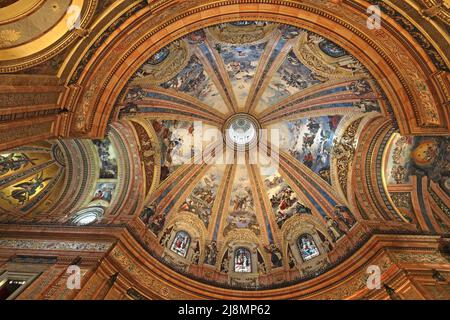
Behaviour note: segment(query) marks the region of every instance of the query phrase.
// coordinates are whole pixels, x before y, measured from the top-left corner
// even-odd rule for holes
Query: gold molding
[[[7,24],[19,20],[28,15],[34,12],[43,4],[45,0],[19,0],[19,1],[8,6],[0,9],[0,25]]]
[[[35,66],[53,57],[64,50],[64,49],[81,36],[77,33],[78,29],[69,30],[67,24],[70,18],[70,15],[67,11],[65,16],[50,30],[40,37],[32,41],[16,47],[0,50],[0,73],[8,73],[15,72]],[[80,7],[82,15],[80,18],[80,24],[79,29],[85,29],[92,19],[94,15],[97,6],[98,0],[72,0],[71,4]]]

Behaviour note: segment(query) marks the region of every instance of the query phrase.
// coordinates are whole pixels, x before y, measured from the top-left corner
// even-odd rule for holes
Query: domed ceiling
[[[338,242],[343,242],[358,222],[358,217],[348,208],[347,195],[352,193],[346,170],[336,167],[340,160],[350,159],[358,144],[360,131],[370,119],[390,116],[389,105],[377,83],[361,63],[338,44],[306,30],[275,23],[242,21],[218,25],[194,32],[161,49],[144,63],[129,82],[120,104],[120,118],[130,120],[139,138],[143,165],[150,180],[154,173],[160,185],[147,196],[140,224],[133,227],[151,254],[178,271],[203,281],[243,288],[282,285],[296,279],[313,277],[330,267],[339,257],[329,255]],[[260,153],[256,162],[251,159],[251,145],[270,151]],[[353,246],[347,243],[347,252]]]
[[[450,178],[448,137],[403,137],[397,132],[390,105],[382,89],[363,64],[338,44],[309,31],[282,24],[256,21],[242,21],[217,25],[199,30],[160,48],[139,67],[122,92],[106,137],[100,140],[72,139],[32,143],[0,154],[0,222],[87,225],[124,225],[151,256],[182,275],[219,287],[254,290],[284,287],[314,278],[335,267],[365,243],[374,232],[447,233],[450,216],[446,202],[450,193]]]

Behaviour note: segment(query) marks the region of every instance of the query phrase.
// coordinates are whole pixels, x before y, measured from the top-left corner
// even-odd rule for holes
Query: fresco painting
[[[411,153],[411,158],[413,165],[412,170],[412,174],[419,176],[427,176],[432,181],[440,185],[443,191],[447,193],[450,197],[450,137],[416,137],[413,149]]]
[[[323,83],[325,79],[321,78],[300,62],[293,51],[290,51],[281,66],[275,74],[261,98],[256,111],[261,112],[284,99],[305,89],[318,84]]]
[[[285,221],[294,215],[305,214],[311,214],[311,209],[302,204],[298,196],[286,182],[277,170],[275,173],[265,178],[264,182],[274,215],[278,226],[281,228]]]
[[[172,79],[160,85],[166,89],[170,89],[187,94],[214,108],[214,110],[224,113],[226,112],[226,106],[215,85],[206,71],[203,65],[196,55],[192,55],[187,66],[176,76]]]
[[[260,44],[242,45],[233,45],[217,44],[216,49],[222,58],[223,60],[236,96],[239,106],[244,107],[247,97],[252,85],[253,81],[261,56],[263,53],[266,46],[265,42]]]
[[[157,65],[161,63],[168,57],[170,53],[170,49],[168,47],[164,47],[152,56],[147,62],[148,64],[153,65]]]
[[[194,124],[191,122],[172,120],[152,120],[152,125],[159,140],[161,153],[161,174],[160,181],[164,180],[193,154],[193,144]],[[189,140],[187,139],[188,137],[191,143],[184,143]]]
[[[0,212],[7,213],[12,213],[18,211],[23,215],[31,210],[38,210],[49,205],[56,197],[48,197],[53,190],[55,195],[59,191],[63,182],[61,178],[64,174],[66,168],[61,164],[64,160],[59,144],[56,140],[44,142],[44,141],[22,146],[0,153]],[[4,215],[0,220],[8,221],[8,215]]]
[[[92,198],[91,202],[102,201],[109,203],[112,201],[113,194],[116,188],[116,183],[104,182],[99,182],[101,183],[97,183],[95,191]]]
[[[248,171],[246,165],[236,165],[236,169],[230,201],[229,213],[226,220],[226,225],[222,234],[226,237],[229,232],[234,229],[242,229],[244,228],[252,230],[256,235],[260,235],[260,227],[257,221],[256,215],[254,211],[254,201],[251,184]]]
[[[180,208],[181,211],[188,211],[196,214],[203,222],[206,228],[209,226],[212,210],[222,178],[224,172],[225,166],[221,165],[217,165],[210,168],[195,187],[189,196],[184,201]]]
[[[429,180],[439,184],[443,191],[450,195],[450,137],[404,137],[397,134],[394,138],[385,169],[387,182],[389,184],[406,184],[411,183],[411,176],[414,175],[420,177],[427,176]]]
[[[280,149],[290,154],[299,161],[322,177],[326,181],[331,183],[330,170],[330,157],[336,130],[343,116],[336,115],[334,116],[328,116],[312,118],[305,118],[298,120],[279,123],[270,126],[271,129],[280,129]]]
[[[22,177],[14,179],[12,184],[8,185],[0,191],[0,198],[5,206],[8,206],[11,211],[23,206],[29,205],[34,198],[42,193],[57,175],[58,168],[56,165],[52,165],[25,178]]]
[[[182,164],[190,163],[193,156],[203,151],[194,146],[194,133],[195,127],[194,122],[189,121],[167,120],[161,120],[155,119],[150,121],[159,141],[161,154],[161,176],[160,180],[163,181]],[[202,123],[202,129],[204,133],[214,129],[217,132],[217,127]],[[203,145],[203,150],[215,141],[204,138]]]
[[[102,140],[92,140],[97,149],[100,161],[100,179],[116,179],[118,171],[117,158],[116,152],[112,143],[109,138]]]
[[[414,137],[405,137],[397,136],[393,142],[393,147],[391,150],[388,163],[386,169],[387,176],[386,176],[388,184],[399,184],[408,183],[410,175],[411,169],[411,164],[410,159],[414,141]]]
[[[44,176],[44,172],[40,172],[33,177],[27,181],[22,182],[18,184],[13,185],[14,190],[11,191],[10,197],[17,201],[21,205],[23,205],[39,192],[41,190],[45,188],[46,182],[52,179],[52,177]]]
[[[319,47],[322,51],[328,55],[333,58],[339,58],[343,57],[348,54],[345,49],[344,49],[338,45],[326,39],[323,39],[323,40],[319,42]]]
[[[8,174],[19,171],[19,170],[34,166],[40,158],[35,157],[31,157],[24,153],[10,153],[8,154],[0,154],[0,176]]]

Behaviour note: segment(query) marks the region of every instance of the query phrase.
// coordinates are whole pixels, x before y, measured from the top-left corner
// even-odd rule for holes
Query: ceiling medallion
[[[256,118],[248,114],[244,113],[238,113],[229,118],[225,123],[223,128],[225,140],[226,145],[231,148],[237,151],[244,151],[252,149],[257,146],[258,142],[260,138],[261,131],[261,127],[259,123]]]

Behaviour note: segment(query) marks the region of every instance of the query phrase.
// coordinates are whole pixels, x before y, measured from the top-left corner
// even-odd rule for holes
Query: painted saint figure
[[[6,174],[10,171],[16,171],[22,168],[24,168],[30,165],[35,165],[35,161],[39,159],[31,159],[25,154],[18,154],[12,153],[8,155],[0,155],[0,175]]]
[[[217,250],[217,246],[215,241],[212,241],[208,246],[207,244],[205,259],[205,263],[210,265],[214,265],[216,264]]]
[[[22,205],[38,192],[39,189],[43,189],[45,186],[44,182],[53,179],[50,177],[44,177],[44,173],[42,172],[31,179],[25,182],[23,182],[13,186],[16,189],[11,192],[11,197],[15,199]]]

